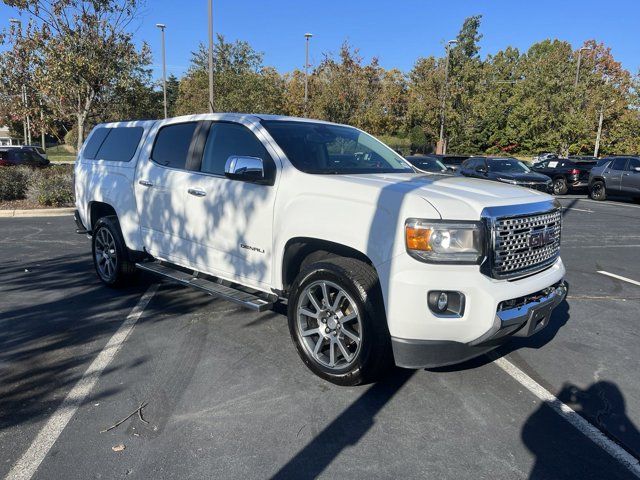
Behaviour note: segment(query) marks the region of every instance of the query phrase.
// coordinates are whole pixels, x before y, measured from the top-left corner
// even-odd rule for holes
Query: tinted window
[[[151,157],[153,161],[161,165],[173,168],[184,169],[188,155],[191,141],[197,125],[196,122],[185,123],[169,125],[161,128],[157,134]]]
[[[134,156],[143,133],[143,127],[117,127],[104,130],[110,130],[107,136],[102,143],[95,157],[96,159],[110,161],[114,161],[129,162]]]
[[[401,156],[371,136],[352,127],[311,122],[263,121],[264,125],[294,166],[303,172],[316,174],[397,173],[415,173]]]
[[[636,158],[632,158],[630,159],[626,169],[630,171],[634,170],[634,168],[640,167],[640,159]]]
[[[263,145],[251,131],[242,125],[230,123],[213,123],[210,128],[203,156],[201,167],[201,172],[223,175],[227,159],[231,156],[245,156],[261,158],[265,164],[265,169],[269,161],[270,157]]]
[[[610,168],[613,170],[624,170],[625,165],[627,160],[626,158],[617,158],[611,163]]]
[[[521,162],[516,159],[501,159],[499,160],[489,160],[488,165],[489,171],[493,172],[512,173],[525,173],[530,171],[528,167]]]
[[[110,129],[104,128],[96,128],[93,132],[88,141],[84,149],[83,156],[88,159],[95,159],[98,151],[103,142],[109,133]]]

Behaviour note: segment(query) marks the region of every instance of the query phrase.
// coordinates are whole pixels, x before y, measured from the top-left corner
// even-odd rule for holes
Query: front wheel
[[[92,233],[92,250],[95,270],[100,280],[107,285],[113,287],[118,287],[124,285],[131,279],[135,272],[135,265],[129,261],[125,243],[121,233],[117,218],[113,216],[101,218],[97,221]]]
[[[560,177],[553,180],[553,193],[556,195],[565,195],[568,191],[568,185],[566,179],[562,177]]]
[[[595,181],[592,185],[589,193],[591,199],[598,201],[602,201],[606,199],[606,188],[604,182],[600,181]]]
[[[288,321],[291,336],[301,358],[308,368],[320,377],[338,385],[353,386],[379,379],[390,366],[392,358],[389,334],[377,274],[372,267],[356,259],[338,257],[311,264],[299,274],[293,284],[289,301]]]

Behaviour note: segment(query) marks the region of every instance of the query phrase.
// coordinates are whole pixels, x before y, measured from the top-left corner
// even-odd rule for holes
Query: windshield
[[[525,173],[530,172],[529,168],[521,162],[515,159],[501,159],[499,160],[490,160],[487,162],[489,171],[493,172],[510,173]]]
[[[295,167],[303,172],[317,174],[397,173],[414,173],[414,171],[404,159],[388,147],[371,136],[352,127],[308,122],[290,121],[262,121],[262,123]]]
[[[432,172],[441,172],[446,170],[447,168],[442,162],[436,159],[430,158],[407,158],[408,161],[418,168],[425,171]]]

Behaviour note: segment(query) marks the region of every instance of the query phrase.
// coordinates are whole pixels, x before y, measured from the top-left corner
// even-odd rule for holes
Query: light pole
[[[166,74],[166,67],[165,44],[165,31],[166,25],[159,23],[155,26],[161,30],[162,48],[162,58],[163,80],[163,85],[164,107],[164,118],[167,119],[167,97]]]
[[[25,116],[23,120],[23,138],[25,144],[30,143],[27,138],[28,132],[28,126],[27,128],[28,120],[28,116],[26,112],[27,105],[26,102],[26,87],[24,83],[24,76],[23,78],[23,84],[21,88],[21,97],[23,104],[25,108]],[[15,18],[10,18],[9,20],[12,24],[16,25],[19,30],[20,34],[22,30],[21,28],[22,24],[20,20]],[[22,65],[22,74],[24,75],[24,65]],[[21,65],[23,62],[21,59]]]
[[[208,26],[209,44],[208,60],[209,68],[209,109],[212,114],[214,110],[213,105],[214,96],[213,93],[214,86],[213,69],[213,41],[213,0],[209,0],[208,5],[209,22]]]
[[[578,50],[578,54],[576,72],[575,80],[574,84],[574,88],[577,88],[579,79],[580,68],[581,66],[582,51],[584,51],[593,50],[589,47],[583,47]]]
[[[449,62],[450,52],[450,48],[452,44],[456,44],[458,42],[455,40],[451,40],[447,42],[446,49],[445,72],[445,77],[444,81],[441,105],[441,110],[440,131],[437,151],[441,154],[446,154],[446,145],[444,139],[445,115],[446,103],[446,99],[448,91]]]
[[[306,44],[305,67],[304,95],[304,103],[305,117],[307,113],[308,93],[308,78],[309,56],[309,43],[310,39],[313,35],[310,33],[305,33]]]

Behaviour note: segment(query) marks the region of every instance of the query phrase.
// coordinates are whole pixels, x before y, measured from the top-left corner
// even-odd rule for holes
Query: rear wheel
[[[97,222],[93,230],[92,239],[92,250],[95,270],[98,276],[102,282],[111,287],[119,287],[129,282],[135,273],[135,264],[129,261],[125,243],[122,236],[119,225],[115,216],[101,217]]]
[[[565,195],[568,191],[568,185],[566,179],[563,177],[559,177],[553,180],[553,193],[556,195]]]
[[[292,287],[288,315],[290,333],[302,360],[315,374],[337,385],[357,385],[379,379],[392,363],[390,342],[377,274],[372,267],[358,260],[338,257],[311,264],[298,275]]]
[[[595,181],[591,186],[589,194],[591,199],[598,201],[602,201],[606,199],[606,188],[604,182],[600,181]]]

